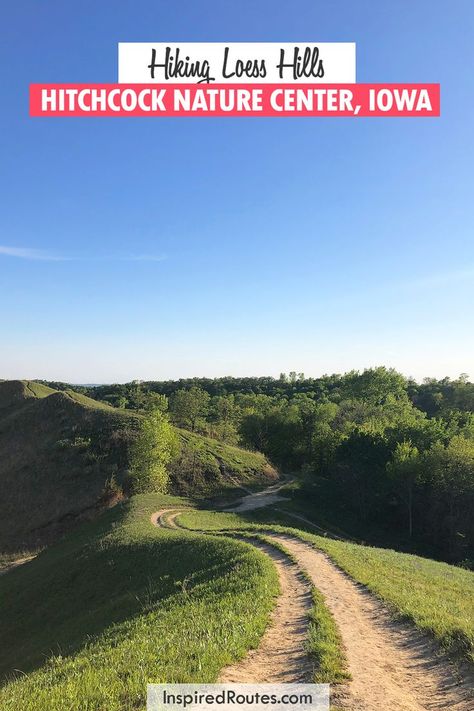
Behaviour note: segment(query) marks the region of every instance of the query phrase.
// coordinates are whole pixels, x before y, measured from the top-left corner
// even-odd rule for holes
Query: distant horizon
[[[236,379],[255,378],[271,378],[279,381],[281,372],[288,376],[291,372],[303,373],[305,379],[318,379],[326,377],[343,376],[353,371],[361,373],[365,371],[380,367],[385,367],[389,370],[395,370],[408,380],[420,384],[426,379],[433,379],[439,381],[447,378],[451,381],[455,381],[467,376],[467,380],[471,382],[471,375],[464,370],[454,376],[448,375],[439,376],[427,375],[415,377],[395,368],[380,364],[363,368],[354,368],[343,371],[325,372],[317,375],[313,375],[302,371],[282,371],[276,375],[268,373],[238,375],[227,373],[223,375],[185,375],[174,377],[159,377],[133,378],[117,381],[113,380],[89,381],[79,381],[50,377],[18,377],[0,378],[0,380],[7,381],[19,380],[24,381],[34,381],[53,382],[82,387],[99,387],[109,385],[123,385],[132,383],[165,382],[177,382],[183,380],[203,379],[214,380],[226,378]]]

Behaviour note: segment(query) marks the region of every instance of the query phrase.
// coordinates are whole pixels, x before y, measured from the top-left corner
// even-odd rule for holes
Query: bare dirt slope
[[[32,555],[23,556],[15,559],[6,564],[2,567],[0,567],[0,576],[3,575],[32,560],[35,558],[35,554],[30,554]]]

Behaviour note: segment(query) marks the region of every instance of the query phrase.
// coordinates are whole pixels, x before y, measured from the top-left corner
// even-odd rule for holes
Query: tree
[[[139,410],[143,408],[145,404],[146,398],[146,394],[142,387],[142,384],[138,381],[134,381],[130,387],[130,391],[128,397],[130,408],[133,409]]]
[[[341,439],[341,435],[336,430],[335,419],[338,413],[339,408],[337,404],[329,401],[318,401],[306,393],[299,393],[292,397],[286,407],[286,411],[290,414],[297,408],[298,426],[296,434],[297,440],[294,447],[294,451],[303,464],[306,473],[311,466],[317,474],[326,473],[329,465],[332,461],[334,452]]]
[[[334,425],[334,417],[337,412],[337,406],[333,403],[319,405],[318,412],[321,416],[316,422],[313,430],[311,446],[311,461],[316,474],[327,475],[331,467],[334,463],[337,450],[344,439],[344,435]]]
[[[199,419],[206,417],[208,411],[210,398],[208,393],[200,388],[193,386],[189,390],[183,389],[178,390],[172,395],[170,403],[170,409],[173,420],[176,425],[195,431]]]
[[[167,412],[169,404],[168,399],[165,395],[159,393],[153,392],[148,392],[144,404],[144,409],[147,411],[151,411],[158,410],[163,413]]]
[[[421,473],[420,464],[420,459],[418,449],[412,445],[411,441],[404,441],[397,444],[392,459],[387,466],[387,470],[404,499],[407,508],[408,516],[408,530],[410,538],[413,536],[413,496],[414,488],[419,479]]]
[[[379,367],[364,370],[361,374],[357,371],[352,371],[343,376],[342,381],[343,390],[347,398],[351,398],[362,399],[373,404],[383,404],[389,395],[399,397],[406,393],[407,382],[403,375],[391,368]]]
[[[240,416],[240,410],[236,405],[234,395],[226,395],[213,398],[212,403],[212,424],[210,430],[211,436],[224,441],[230,444],[237,444],[239,440],[237,429]]]
[[[457,557],[457,551],[465,546],[472,548],[474,541],[474,440],[458,435],[452,438],[446,447],[439,443],[434,444],[424,458],[427,479],[431,490],[432,506],[436,512],[436,516],[433,522],[441,532],[444,539],[443,543],[450,557]]]
[[[168,481],[168,475],[167,466],[177,454],[179,448],[177,436],[167,418],[160,410],[153,410],[142,420],[139,433],[131,449],[131,457],[130,474],[133,493],[156,492],[166,492]]]
[[[117,397],[116,403],[116,407],[121,408],[119,409],[124,409],[128,406],[128,401],[126,397],[122,395],[121,395]]]
[[[216,421],[235,424],[238,418],[238,410],[235,403],[235,399],[234,395],[228,395],[226,396],[217,396],[213,401],[214,413]]]

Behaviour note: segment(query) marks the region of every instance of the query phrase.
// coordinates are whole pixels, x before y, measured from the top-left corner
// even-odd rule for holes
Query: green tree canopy
[[[177,425],[194,431],[200,419],[205,418],[208,412],[210,397],[208,393],[200,388],[194,386],[189,389],[182,389],[178,390],[172,395],[170,403],[170,410],[174,422]]]
[[[168,484],[168,475],[167,466],[178,452],[178,439],[176,434],[164,413],[157,409],[146,415],[141,423],[139,434],[132,446],[130,474],[133,493],[160,492],[166,492]]]

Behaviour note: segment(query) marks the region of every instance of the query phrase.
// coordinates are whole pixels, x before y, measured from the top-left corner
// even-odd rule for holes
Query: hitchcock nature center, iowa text
[[[346,116],[421,116],[439,116],[439,85],[373,85],[357,84],[346,86],[262,85],[242,86],[213,86],[181,85],[155,85],[91,85],[51,86],[31,85],[31,113],[36,116],[113,115],[137,115],[144,116],[175,115],[235,115],[286,116],[290,115],[325,116],[335,115]]]

